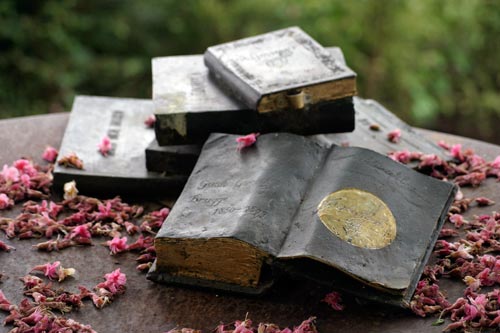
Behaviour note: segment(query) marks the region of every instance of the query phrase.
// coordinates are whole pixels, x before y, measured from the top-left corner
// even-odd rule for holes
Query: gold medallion
[[[322,223],[335,235],[341,239],[355,246],[370,249],[379,249],[388,245],[395,239],[397,230],[395,218],[386,204],[379,198],[373,194],[359,189],[349,188],[334,192],[326,196],[320,203],[318,207],[318,216]]]

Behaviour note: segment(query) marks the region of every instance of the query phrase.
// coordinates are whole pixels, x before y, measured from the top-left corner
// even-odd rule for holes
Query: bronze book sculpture
[[[184,170],[166,168],[161,172],[167,172],[168,175],[156,172],[151,172],[146,169],[145,150],[155,137],[153,129],[147,127],[144,122],[153,112],[153,103],[149,100],[87,96],[77,96],[74,101],[68,124],[63,139],[54,171],[54,185],[62,190],[62,185],[67,182],[73,180],[77,181],[79,189],[87,193],[112,194],[131,194],[152,195],[160,193],[179,194],[188,177],[190,169]],[[57,162],[71,154],[75,154],[83,163],[83,169],[60,166]],[[111,148],[107,156],[103,156],[98,149],[98,145],[104,137],[108,137]],[[182,159],[184,155],[179,154],[178,158]]]
[[[356,91],[356,74],[342,62],[337,59],[318,43],[298,27],[284,29],[209,47],[204,55],[205,63],[219,84],[230,92],[248,107],[262,113],[284,110],[292,111],[307,108],[313,108],[319,104],[328,109],[328,104],[334,100],[355,95]]]
[[[157,141],[160,146],[175,144],[202,143],[207,139],[210,133],[215,132],[238,134],[247,134],[251,132],[267,133],[272,132],[289,132],[305,135],[324,133],[349,132],[354,129],[354,109],[351,95],[336,99],[329,104],[321,103],[313,107],[302,108],[297,110],[290,110],[262,113],[243,104],[232,96],[216,82],[203,62],[203,57],[199,55],[175,56],[154,58],[152,62],[153,96],[157,121],[155,128]],[[346,68],[341,50],[337,48],[327,48],[327,52],[338,65]]]
[[[157,260],[148,277],[156,281],[186,284],[250,293],[261,293],[273,283],[274,271],[286,271],[300,275],[380,301],[394,304],[407,305],[436,239],[455,192],[455,186],[420,174],[382,155],[363,148],[328,146],[315,139],[284,133],[273,133],[260,136],[255,146],[236,151],[235,135],[212,134],[205,144],[197,163],[183,191],[155,240]],[[352,280],[361,282],[361,288]]]

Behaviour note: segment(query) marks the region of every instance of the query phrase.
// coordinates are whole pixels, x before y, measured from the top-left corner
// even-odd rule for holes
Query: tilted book
[[[272,284],[276,272],[287,271],[376,300],[392,304],[408,305],[424,266],[430,254],[456,190],[454,186],[418,173],[373,151],[354,147],[328,146],[317,140],[286,133],[273,133],[260,136],[255,145],[238,151],[234,135],[212,134],[205,144],[197,163],[184,189],[155,240],[157,259],[148,276],[154,281],[185,284],[250,293],[260,293]]]
[[[256,110],[246,106],[229,94],[216,83],[203,62],[203,56],[199,55],[175,56],[154,58],[152,61],[153,97],[156,119],[155,129],[157,141],[160,146],[176,144],[203,143],[212,132],[238,134],[280,132],[289,132],[305,135],[321,133],[349,132],[354,129],[354,109],[351,96],[337,99],[328,105],[319,104],[313,108],[304,108],[290,112],[276,112],[260,113]],[[328,52],[340,66],[345,66],[342,51],[338,48],[327,48]]]
[[[133,194],[176,194],[180,193],[188,177],[190,170],[169,169],[167,165],[162,171],[169,174],[148,171],[146,167],[145,150],[155,137],[153,129],[147,127],[144,122],[153,112],[153,103],[149,100],[87,96],[76,96],[59,152],[54,171],[54,185],[61,190],[64,183],[75,180],[78,188],[82,193]],[[83,168],[79,169],[57,165],[60,160],[71,154],[75,154],[83,163]],[[112,147],[106,157],[99,152],[98,146],[104,137],[108,137]],[[178,158],[182,160],[183,156],[179,154]]]
[[[205,63],[219,84],[250,108],[262,113],[284,110],[290,111],[321,106],[317,112],[327,112],[329,103],[337,99],[354,96],[356,92],[356,74],[342,62],[337,59],[316,41],[298,27],[284,29],[209,47],[204,54]]]

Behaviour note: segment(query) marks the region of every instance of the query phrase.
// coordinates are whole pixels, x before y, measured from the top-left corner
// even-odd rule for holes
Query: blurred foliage
[[[294,25],[298,25],[325,46],[341,46],[348,63],[358,74],[359,96],[377,100],[411,124],[472,136],[500,143],[500,72],[499,68],[500,2],[484,0],[420,0],[416,1],[388,0],[329,1],[227,0],[145,0],[141,1],[123,0],[1,0],[0,5],[0,113],[2,117],[69,110],[75,94],[85,94],[149,98],[151,94],[150,59],[157,56],[202,53],[210,45]]]

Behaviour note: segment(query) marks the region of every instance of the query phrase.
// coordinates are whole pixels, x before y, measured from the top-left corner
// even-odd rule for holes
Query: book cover
[[[184,189],[155,240],[157,260],[149,275],[150,279],[161,282],[188,284],[249,293],[260,293],[272,284],[276,271],[289,271],[355,293],[360,284],[367,290],[361,296],[392,304],[407,305],[433,246],[455,193],[454,186],[418,173],[373,151],[355,147],[329,146],[315,139],[284,133],[273,133],[260,136],[255,146],[237,152],[234,135],[212,134],[205,144],[198,161]]]
[[[356,74],[341,61],[337,59],[317,42],[298,27],[288,28],[209,47],[204,54],[204,60],[211,73],[221,87],[226,90],[248,107],[262,113],[284,110],[291,112],[305,108],[310,108],[320,104],[327,105],[336,99],[353,96],[356,92]],[[336,112],[333,107],[329,112]]]
[[[54,171],[54,185],[62,190],[62,185],[68,181],[75,180],[80,191],[84,193],[131,194],[164,194],[179,194],[188,177],[189,171],[166,175],[161,173],[149,172],[146,168],[145,150],[155,137],[154,131],[146,126],[144,122],[153,112],[153,103],[149,100],[85,96],[76,96],[59,152]],[[72,153],[76,154],[84,164],[82,169],[72,168],[59,165],[60,160]],[[111,150],[107,156],[103,156],[98,149],[98,145],[106,135],[110,140]]]
[[[305,135],[321,133],[348,132],[352,131],[354,127],[354,108],[352,102],[352,97],[340,98],[333,103],[334,111],[325,109],[327,105],[318,105],[312,110],[303,109],[292,112],[277,112],[262,114],[253,109],[247,107],[227,94],[217,85],[204,64],[202,55],[161,57],[152,59],[153,97],[157,121],[155,127],[156,137],[160,146],[176,144],[203,143],[212,132],[217,132],[235,134],[247,134],[253,132],[265,133],[282,131]],[[344,62],[342,53],[339,48],[328,48],[329,52],[335,56],[339,63]]]

